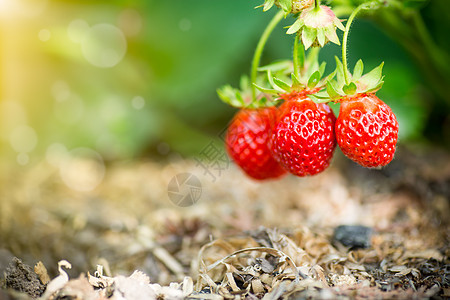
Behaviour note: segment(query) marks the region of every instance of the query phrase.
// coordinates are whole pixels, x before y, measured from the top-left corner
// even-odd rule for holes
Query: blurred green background
[[[226,127],[235,110],[220,102],[215,89],[227,83],[237,86],[241,74],[248,72],[253,51],[261,33],[275,11],[263,13],[261,9],[253,9],[263,1],[225,0],[120,1],[116,0],[0,0],[0,153],[5,161],[26,165],[78,147],[89,148],[100,154],[105,161],[148,158],[159,159],[175,154],[187,157],[197,154]],[[446,0],[417,1],[395,1],[400,6],[382,9],[371,15],[362,15],[353,26],[349,40],[349,61],[351,69],[359,58],[364,59],[366,71],[384,61],[385,85],[377,95],[391,106],[399,119],[401,143],[431,143],[440,147],[450,147],[449,96],[446,89],[450,86],[449,38],[449,7]],[[290,16],[272,34],[263,56],[263,63],[290,57],[293,37],[285,35],[283,27],[294,23]],[[334,55],[340,55],[338,45],[326,45],[320,56],[328,62],[327,71],[334,69]],[[341,4],[340,18],[345,18],[348,8],[362,1],[336,0],[331,5]]]

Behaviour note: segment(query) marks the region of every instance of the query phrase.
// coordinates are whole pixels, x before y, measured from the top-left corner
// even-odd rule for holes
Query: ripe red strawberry
[[[248,109],[242,109],[236,114],[229,127],[226,134],[226,149],[228,153],[233,159],[244,171],[250,177],[260,180],[272,178],[277,178],[287,173],[274,159],[269,149],[269,140],[271,135],[271,131],[275,123],[277,111],[275,107],[264,107],[266,108]]]
[[[294,175],[301,176],[313,175],[321,172],[329,166],[336,144],[334,129],[335,117],[329,106],[325,104],[318,104],[301,94],[295,99],[290,95],[283,95],[286,100],[280,107],[278,116],[278,120],[273,132],[271,150],[276,160],[285,168]]]
[[[340,111],[336,124],[336,134],[337,142],[343,153],[352,160],[365,167],[372,167],[385,166],[393,159],[398,136],[398,123],[396,118],[390,107],[372,93],[366,94],[358,94],[357,96],[345,99],[341,104]]]

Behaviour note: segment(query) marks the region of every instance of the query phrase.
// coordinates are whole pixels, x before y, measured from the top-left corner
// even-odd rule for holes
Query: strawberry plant
[[[335,148],[337,144],[348,158],[365,167],[371,168],[384,166],[393,160],[397,142],[399,126],[395,115],[389,106],[374,94],[383,86],[382,64],[364,75],[364,65],[362,59],[357,62],[352,72],[348,71],[347,54],[347,41],[351,25],[357,14],[362,10],[374,11],[386,3],[382,1],[365,1],[352,11],[344,27],[334,13],[339,7],[332,8],[321,4],[319,0],[312,1],[266,0],[262,6],[264,12],[276,6],[280,9],[266,28],[256,48],[252,63],[249,82],[243,77],[241,88],[237,89],[227,85],[217,90],[222,101],[240,109],[229,127],[226,140],[226,147],[230,155],[243,170],[250,176],[257,179],[276,178],[282,175],[287,171],[297,176],[315,175],[323,171],[330,165]],[[262,53],[269,36],[281,19],[291,15],[296,19],[285,33],[294,35],[293,54],[291,60],[278,61],[263,67],[259,66]],[[342,61],[336,57],[336,68],[329,74],[325,75],[325,62],[320,63],[318,57],[319,52],[329,41],[342,47]],[[340,110],[337,119],[327,103],[340,103]],[[336,33],[337,29],[344,31],[342,44]],[[253,125],[246,125],[251,118]]]

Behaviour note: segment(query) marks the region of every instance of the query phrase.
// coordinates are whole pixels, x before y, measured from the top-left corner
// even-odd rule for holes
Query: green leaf
[[[273,80],[277,86],[278,86],[285,91],[288,92],[291,90],[291,86],[289,84],[278,78],[274,77]]]
[[[274,89],[268,89],[260,86],[254,83],[253,86],[254,86],[260,91],[267,94],[271,94],[278,95],[279,93],[280,92]]]
[[[309,48],[312,45],[316,38],[317,34],[317,30],[313,28],[305,27],[302,32],[302,41],[305,48],[305,50]]]
[[[314,94],[310,94],[320,99],[329,99],[329,97],[328,93],[324,90],[321,91]]]
[[[269,82],[273,88],[274,89],[280,92],[284,93],[285,91],[278,86],[274,81],[274,79],[272,75],[272,73],[269,69],[267,72],[267,77]]]
[[[262,97],[262,98],[257,100],[252,103],[255,108],[266,106],[267,100],[267,98],[266,97]]]
[[[427,2],[426,0],[405,0],[403,6],[404,4],[404,7],[412,9],[417,9],[417,10],[422,8],[423,7],[424,7]]]
[[[326,85],[326,90],[331,99],[336,99],[341,97],[341,96],[338,92],[336,88],[332,82],[333,81],[328,81]]]
[[[342,23],[338,18],[335,18],[333,22],[336,27],[343,31],[345,31],[345,28]]]
[[[324,29],[318,29],[317,32],[317,39],[321,47],[323,47],[325,44],[325,34]]]
[[[303,68],[304,70],[305,64],[305,51],[303,46],[302,48],[299,44],[298,50],[297,57],[300,68]],[[300,41],[299,42],[300,44]]]
[[[262,107],[267,105],[268,101],[269,100],[265,97],[262,97],[262,98],[256,101],[258,103],[258,107]]]
[[[314,94],[307,95],[310,99],[316,103],[325,103],[330,102],[331,99],[330,98],[326,91],[322,91]]]
[[[372,89],[377,87],[382,81],[383,77],[382,72],[382,70],[384,63],[383,61],[379,66],[375,68],[371,71],[360,78],[358,81],[361,85],[366,87],[366,89]]]
[[[315,71],[311,76],[309,79],[307,84],[308,88],[312,89],[313,88],[317,85],[321,77],[319,71]]]
[[[286,33],[288,34],[292,34],[295,33],[300,30],[301,26],[302,28],[304,24],[304,21],[302,19],[298,18],[289,28]]]
[[[282,9],[285,13],[285,15],[287,15],[291,12],[292,8],[292,5],[291,0],[278,0],[278,3]]]
[[[274,5],[275,1],[276,0],[266,0],[263,7],[263,11],[267,11]]]
[[[248,90],[250,86],[250,81],[248,76],[247,75],[243,75],[242,77],[241,75],[240,84],[240,89],[243,91]]]
[[[225,103],[231,106],[236,107],[242,107],[244,104],[244,102],[239,91],[238,90],[233,88],[229,85],[227,85],[220,88],[216,91],[220,99]]]
[[[228,103],[228,97],[224,91],[223,92],[223,88],[220,88],[216,90],[217,93],[219,97],[224,103]]]
[[[255,108],[268,107],[273,106],[277,104],[277,100],[273,100],[271,96],[268,98],[263,95],[259,95],[259,98],[253,101],[246,106],[246,108]]]
[[[375,92],[379,90],[383,86],[384,82],[382,81],[383,77],[380,82],[374,87],[367,90],[366,92]]]
[[[281,60],[283,61],[278,61],[258,68],[258,71],[264,72],[265,71],[272,70],[270,71],[275,72],[287,70],[290,68],[292,68],[292,61],[288,60]]]
[[[335,68],[335,70],[324,78],[323,81],[331,81],[336,75],[337,71]]]
[[[345,81],[344,72],[344,68],[342,63],[337,56],[335,56],[336,64],[336,78],[339,85],[344,83]]]
[[[293,73],[291,73],[292,87],[298,87],[302,86],[302,85],[298,77]]]
[[[234,97],[234,92],[232,87],[228,85],[227,85],[217,89],[217,93],[219,97],[223,102],[227,103],[231,100],[229,99]]]
[[[321,48],[314,47],[316,48],[311,48],[306,56],[306,60],[305,62],[307,66],[310,66],[307,68],[318,66],[318,60],[320,49]],[[313,72],[309,73],[312,74]],[[313,71],[315,71],[314,69]]]
[[[235,97],[240,105],[245,106],[245,102],[242,96],[240,91],[239,90],[235,90]]]
[[[348,95],[354,95],[356,92],[357,87],[355,83],[354,82],[350,82],[348,85],[344,85],[343,88],[344,93]]]
[[[355,65],[352,76],[353,80],[357,81],[362,75],[364,66],[362,61],[360,58],[357,63]]]
[[[323,29],[323,31],[325,35],[328,40],[335,44],[340,45],[340,42],[338,37],[336,33],[336,31],[334,27],[327,27]]]
[[[320,76],[321,77],[322,77],[325,71],[326,66],[326,62],[322,62],[319,68]]]

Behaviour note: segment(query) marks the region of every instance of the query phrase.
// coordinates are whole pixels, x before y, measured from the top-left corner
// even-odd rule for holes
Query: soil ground
[[[390,299],[395,298],[442,299],[450,296],[449,222],[450,218],[450,154],[443,150],[399,148],[393,163],[380,170],[363,169],[337,153],[332,166],[320,175],[307,178],[286,177],[280,180],[262,183],[249,180],[232,164],[214,180],[206,175],[195,160],[168,159],[165,163],[147,162],[112,163],[105,166],[104,178],[93,191],[86,188],[103,171],[96,165],[81,161],[71,165],[68,178],[59,166],[45,161],[24,169],[3,165],[0,175],[0,268],[1,280],[0,299],[24,299],[41,296],[45,299],[259,299]],[[168,184],[174,176],[186,172],[196,175],[201,184],[199,201],[187,207],[178,207],[168,198]],[[369,230],[367,235],[355,236],[367,248],[356,248],[332,237],[338,225],[365,225]]]

